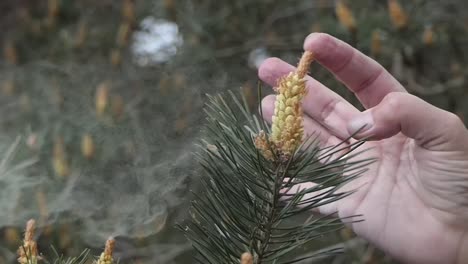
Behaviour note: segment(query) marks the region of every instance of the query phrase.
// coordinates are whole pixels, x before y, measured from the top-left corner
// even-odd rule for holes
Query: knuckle
[[[455,128],[463,126],[463,123],[459,116],[453,113],[449,112],[447,112],[446,121],[448,127],[451,128]]]
[[[395,111],[396,111],[402,106],[403,102],[405,99],[405,94],[396,92],[394,92],[387,94],[384,98],[383,97],[382,104],[391,109]]]

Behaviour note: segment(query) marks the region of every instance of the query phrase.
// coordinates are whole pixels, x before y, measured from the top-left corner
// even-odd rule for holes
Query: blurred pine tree
[[[131,0],[74,1],[70,0],[26,1],[3,0],[0,4],[0,41],[3,55],[0,64],[1,145],[6,145],[20,134],[25,136],[18,148],[18,159],[33,157],[39,161],[24,170],[0,176],[5,190],[0,196],[0,232],[8,239],[0,242],[0,259],[13,259],[11,252],[18,231],[29,218],[41,219],[39,248],[46,253],[49,243],[67,246],[59,251],[69,254],[79,253],[83,247],[99,248],[109,235],[120,235],[131,239],[120,252],[124,264],[132,258],[147,263],[186,263],[182,254],[188,249],[181,235],[170,228],[176,220],[186,215],[188,179],[194,179],[199,172],[191,156],[193,139],[199,135],[205,93],[215,93],[240,86],[252,109],[256,108],[256,92],[251,93],[257,82],[255,67],[267,56],[278,56],[291,63],[297,62],[305,35],[313,31],[324,31],[345,40],[376,59],[388,69],[413,93],[440,107],[459,114],[463,118],[468,117],[466,78],[468,74],[467,59],[468,8],[462,0],[431,1],[427,0],[338,0],[243,0],[231,1],[209,0]],[[330,74],[317,67],[313,69],[315,77],[353,102],[358,102]],[[374,250],[355,242],[356,250],[351,252],[358,263],[375,263]],[[58,240],[65,239],[60,230],[68,230],[73,237],[71,242],[59,244]]]

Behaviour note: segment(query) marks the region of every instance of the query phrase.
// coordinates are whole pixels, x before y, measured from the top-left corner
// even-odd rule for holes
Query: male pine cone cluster
[[[305,77],[309,67],[313,59],[313,53],[306,51],[303,55],[298,66],[297,70],[280,79],[278,86],[276,89],[277,95],[275,103],[275,107],[274,114],[272,118],[272,131],[270,137],[270,142],[272,142],[279,156],[286,157],[290,156],[297,148],[301,143],[304,135],[303,120],[302,99],[306,93],[306,82]],[[261,151],[265,158],[273,161],[273,155],[269,146],[266,136],[263,131],[255,138],[255,146]]]
[[[281,80],[277,89],[278,94],[276,98],[274,114],[272,118],[272,126],[271,141],[277,146],[281,153],[288,155],[292,153],[301,141],[303,136],[302,111],[301,101],[306,92],[305,87],[305,80],[299,76],[295,71]]]
[[[34,240],[35,230],[35,221],[33,220],[28,220],[24,236],[23,245],[20,246],[18,250],[18,263],[23,264],[37,264],[39,259],[37,245],[36,241]]]
[[[36,222],[32,219],[27,222],[27,224],[24,236],[23,244],[19,247],[18,252],[18,260],[17,258],[19,264],[38,264],[41,259],[38,252],[37,242],[34,239],[36,227]],[[114,260],[112,256],[115,244],[115,238],[109,238],[106,242],[105,248],[99,258],[92,263],[97,264],[115,264]]]
[[[101,254],[99,258],[96,263],[97,264],[113,264],[114,262],[112,255],[115,244],[115,240],[113,238],[109,238],[106,242],[105,248],[103,252]]]

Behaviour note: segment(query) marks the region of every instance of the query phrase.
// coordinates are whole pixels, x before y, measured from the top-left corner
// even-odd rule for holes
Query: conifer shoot
[[[282,78],[279,81],[278,87],[275,89],[277,93],[274,114],[272,118],[272,127],[271,140],[275,145],[280,154],[287,157],[291,155],[301,143],[304,134],[303,119],[302,100],[306,93],[306,82],[305,77],[312,61],[313,61],[313,52],[306,51],[303,55],[299,63],[297,70]]]

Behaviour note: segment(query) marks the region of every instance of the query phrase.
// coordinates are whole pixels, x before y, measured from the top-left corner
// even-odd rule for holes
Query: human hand
[[[360,177],[347,184],[344,188],[357,191],[346,198],[319,208],[322,214],[337,212],[340,218],[362,214],[364,221],[350,224],[356,234],[365,238],[399,260],[410,263],[468,263],[468,131],[456,115],[435,107],[412,95],[379,64],[342,41],[325,34],[313,33],[305,40],[304,49],[313,52],[317,61],[331,72],[354,93],[367,110],[361,112],[341,97],[310,76],[307,77],[307,94],[303,101],[305,131],[309,133],[318,132],[319,140],[326,146],[336,145],[364,126],[364,130],[354,136],[354,140],[371,137],[361,148],[370,149],[359,157],[378,157],[377,161],[369,166],[369,170]],[[269,58],[259,69],[260,79],[275,87],[278,79],[294,70],[292,66],[276,58]],[[262,104],[264,116],[270,123],[274,108],[274,95],[265,97]]]

